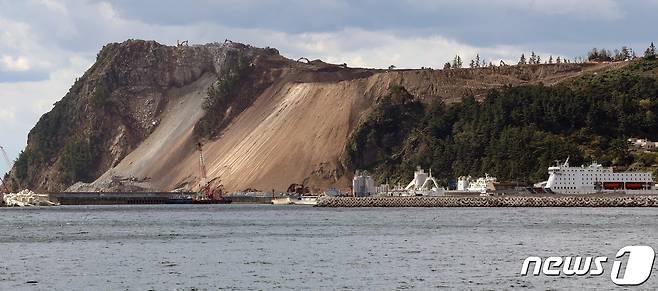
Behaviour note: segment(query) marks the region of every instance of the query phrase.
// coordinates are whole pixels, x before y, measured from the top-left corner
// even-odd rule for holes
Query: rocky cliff
[[[281,56],[277,50],[232,43],[197,45],[165,46],[153,41],[129,40],[122,43],[107,44],[99,53],[96,62],[71,88],[49,113],[43,116],[29,134],[27,147],[10,173],[10,184],[16,188],[29,188],[41,191],[84,190],[153,190],[198,189],[201,177],[197,144],[201,143],[209,180],[230,190],[256,189],[284,191],[293,182],[318,190],[331,186],[347,187],[350,183],[352,168],[344,157],[346,144],[362,118],[386,95],[391,86],[403,86],[421,102],[459,102],[465,95],[480,96],[488,89],[526,83],[552,84],[588,72],[606,69],[611,64],[564,64],[445,70],[384,70],[353,68],[316,61],[294,61]]]

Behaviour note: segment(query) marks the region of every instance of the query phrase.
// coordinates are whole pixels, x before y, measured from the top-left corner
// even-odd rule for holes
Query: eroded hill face
[[[11,173],[15,177],[12,185],[44,191],[62,191],[77,181],[88,182],[75,185],[70,190],[103,190],[108,191],[198,189],[201,181],[197,143],[201,140],[209,180],[231,191],[248,189],[285,191],[291,183],[305,184],[315,191],[331,186],[348,187],[354,170],[344,163],[345,145],[363,116],[377,104],[393,85],[403,86],[424,103],[442,100],[447,103],[457,102],[467,95],[481,96],[487,89],[508,85],[541,82],[551,84],[591,71],[601,70],[611,65],[572,64],[448,70],[403,70],[393,71],[347,68],[315,61],[308,64],[287,59],[272,49],[260,49],[234,43],[173,47],[145,41],[127,41],[120,44],[108,44],[100,53],[97,61],[50,113],[45,114],[29,135],[27,149]],[[203,106],[209,87],[216,86],[219,75],[238,57],[246,57],[251,68],[231,89],[221,114],[215,114],[222,120],[215,136],[209,139],[194,135],[194,127],[207,112]]]

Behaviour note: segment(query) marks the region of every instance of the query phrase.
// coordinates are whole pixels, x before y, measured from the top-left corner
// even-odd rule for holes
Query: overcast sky
[[[52,104],[64,95],[75,79],[90,67],[99,49],[107,42],[120,42],[129,38],[152,39],[165,44],[175,44],[178,39],[193,43],[222,42],[226,39],[255,45],[277,47],[284,56],[295,58],[304,57],[357,66],[383,68],[392,64],[403,68],[438,67],[458,53],[468,60],[478,53],[488,61],[516,60],[522,52],[536,51],[545,59],[548,55],[573,57],[582,56],[592,47],[613,48],[628,44],[639,52],[656,39],[658,0],[461,0],[402,0],[398,1],[380,0],[322,0],[260,1],[256,0],[196,1],[163,0],[144,1],[122,0],[114,1],[0,0],[0,144],[6,147],[12,160],[25,145],[28,132],[40,116],[52,108]],[[0,173],[6,172],[6,166],[0,162]]]

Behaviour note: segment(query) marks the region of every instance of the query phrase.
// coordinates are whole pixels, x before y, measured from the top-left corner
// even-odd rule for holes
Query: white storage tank
[[[376,189],[374,181],[367,171],[356,171],[355,175],[353,179],[353,196],[360,197],[369,196],[375,193]]]

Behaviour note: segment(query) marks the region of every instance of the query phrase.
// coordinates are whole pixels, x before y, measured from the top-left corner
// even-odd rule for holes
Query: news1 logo
[[[655,253],[652,247],[648,246],[627,246],[620,249],[617,253],[615,258],[620,260],[614,260],[612,266],[610,277],[613,283],[622,286],[635,286],[640,285],[647,281],[651,274],[655,257]],[[532,274],[537,276],[542,273],[547,276],[557,276],[561,275],[571,276],[575,275],[580,276],[588,275],[593,276],[598,276],[604,273],[604,266],[608,259],[607,257],[549,257],[544,260],[539,257],[529,257],[524,260],[521,271],[522,276],[528,275],[529,267],[534,263]],[[628,253],[628,258],[624,266],[624,272],[620,274],[622,267],[622,260]]]

